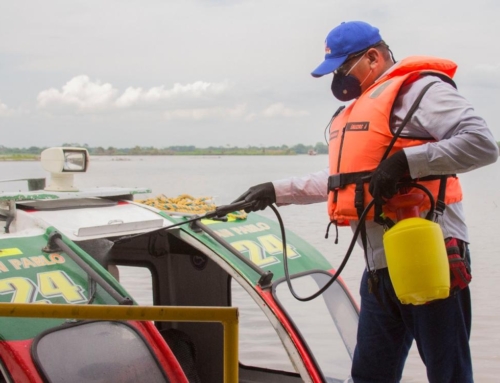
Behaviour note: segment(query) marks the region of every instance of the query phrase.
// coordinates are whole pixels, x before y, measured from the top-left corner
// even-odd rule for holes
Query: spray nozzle
[[[227,214],[236,211],[240,210],[244,210],[246,208],[252,207],[255,202],[253,201],[247,201],[243,200],[238,202],[227,205],[222,205],[216,208],[215,210],[204,215],[203,218],[221,218],[225,216]]]

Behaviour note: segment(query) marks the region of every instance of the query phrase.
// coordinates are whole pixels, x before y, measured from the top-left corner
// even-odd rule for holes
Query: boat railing
[[[238,309],[234,307],[209,307],[145,306],[91,305],[59,304],[0,303],[0,317],[56,318],[66,319],[105,320],[165,321],[186,322],[218,322],[223,324],[223,346],[224,354],[223,361],[224,383],[238,382]]]
[[[48,242],[46,247],[42,249],[43,252],[48,253],[59,251],[63,251],[79,266],[85,271],[90,278],[96,282],[121,305],[132,305],[133,301],[130,297],[124,296],[112,286],[96,271],[92,268],[90,264],[86,262],[62,240],[62,236],[59,232],[53,231],[49,236]]]

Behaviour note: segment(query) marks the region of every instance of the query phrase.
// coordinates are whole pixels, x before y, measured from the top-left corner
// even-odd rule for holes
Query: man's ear
[[[367,57],[369,58],[370,62],[370,66],[374,65],[372,64],[376,64],[380,63],[380,52],[377,50],[373,48],[371,48],[367,53]]]

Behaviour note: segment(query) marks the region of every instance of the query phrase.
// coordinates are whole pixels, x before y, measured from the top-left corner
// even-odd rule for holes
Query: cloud
[[[164,117],[168,120],[194,120],[219,119],[223,120],[234,119],[241,119],[250,122],[259,119],[265,119],[281,117],[289,118],[292,117],[303,117],[309,115],[308,111],[296,110],[287,107],[282,103],[275,103],[258,112],[250,111],[249,112],[247,104],[239,104],[233,107],[215,107],[207,108],[177,109],[165,112]]]
[[[282,117],[301,117],[306,116],[309,114],[307,111],[299,110],[295,110],[287,107],[282,103],[274,103],[261,112],[262,116],[267,118]]]
[[[247,114],[246,110],[247,108],[246,104],[239,104],[232,108],[220,107],[205,108],[185,109],[180,109],[169,111],[164,113],[164,117],[168,120],[194,120],[217,119],[229,119],[242,118]]]
[[[183,85],[176,82],[171,89],[165,89],[165,86],[154,87],[147,90],[140,88],[129,87],[125,91],[116,101],[116,106],[120,108],[128,108],[137,105],[145,105],[179,97],[198,98],[205,96],[214,96],[222,94],[233,86],[227,81],[219,83],[212,83],[200,81],[193,82],[195,83]]]
[[[85,75],[80,75],[73,78],[64,85],[61,90],[53,88],[40,92],[37,98],[37,106],[42,109],[54,110],[68,108],[81,112],[92,112],[107,109],[111,107],[118,92],[111,84],[98,81],[91,81],[89,77]]]
[[[10,109],[8,108],[6,104],[5,104],[0,101],[0,117],[2,117],[10,115],[11,113]]]
[[[177,99],[195,99],[212,98],[226,92],[233,86],[227,81],[216,83],[198,81],[188,84],[175,83],[170,89],[162,85],[146,89],[139,87],[129,87],[120,95],[118,90],[109,83],[103,83],[98,80],[93,81],[86,75],[80,75],[71,79],[60,89],[50,88],[39,93],[37,97],[37,105],[39,109],[54,112],[66,112],[93,113],[113,110],[136,109],[142,109],[153,105],[168,106],[166,101]],[[197,112],[192,115],[205,115],[206,113]]]
[[[281,102],[277,102],[279,103],[274,103],[259,112],[253,112],[246,115],[245,118],[246,121],[251,122],[260,119],[270,119],[282,117],[286,118],[299,117],[304,117],[309,115],[309,112],[302,110],[295,110],[291,108],[285,106],[285,104]]]

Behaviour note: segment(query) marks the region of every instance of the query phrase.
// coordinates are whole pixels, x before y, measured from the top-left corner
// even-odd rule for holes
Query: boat
[[[183,212],[146,204],[140,197],[151,195],[151,189],[119,187],[82,188],[75,181],[79,174],[87,171],[90,158],[85,148],[47,148],[41,155],[41,165],[49,174],[49,180],[19,178],[27,182],[27,190],[0,192],[0,382],[215,382],[242,383],[318,382],[329,383],[348,382],[359,313],[358,306],[340,277],[317,298],[302,302],[294,298],[289,288],[283,263],[286,259],[292,288],[302,296],[310,295],[328,283],[335,271],[323,255],[294,233],[285,229],[287,243],[284,247],[279,223],[255,213],[246,214],[229,204],[208,213]],[[118,269],[131,266],[145,270],[151,287],[151,305],[139,305],[132,293],[135,284],[125,283]]]

